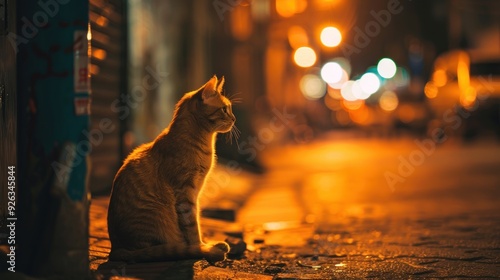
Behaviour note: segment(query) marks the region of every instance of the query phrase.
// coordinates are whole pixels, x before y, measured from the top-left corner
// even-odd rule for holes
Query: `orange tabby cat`
[[[109,257],[110,261],[120,261],[135,262],[169,260],[192,258],[205,258],[211,262],[224,260],[229,249],[228,243],[222,242],[207,244],[202,242],[198,219],[198,208],[197,199],[206,177],[214,164],[215,153],[214,148],[217,133],[230,132],[236,120],[231,110],[231,101],[222,94],[224,78],[219,81],[215,75],[202,87],[195,91],[185,94],[176,106],[172,122],[154,141],[140,146],[129,155],[115,177],[108,212],[108,230],[112,247]]]

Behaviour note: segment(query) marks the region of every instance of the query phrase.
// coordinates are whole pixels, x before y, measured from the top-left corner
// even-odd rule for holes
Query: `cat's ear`
[[[217,93],[217,83],[218,81],[216,76],[214,75],[205,85],[202,91],[201,96],[203,101],[205,101],[212,97],[214,97]]]
[[[222,76],[217,86],[217,92],[222,94],[223,90],[223,85],[224,87],[225,80],[224,76]]]

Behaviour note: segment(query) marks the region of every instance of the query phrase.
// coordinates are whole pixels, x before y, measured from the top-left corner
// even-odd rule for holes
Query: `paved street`
[[[381,278],[387,279],[430,278],[500,278],[500,144],[492,140],[482,140],[467,145],[452,139],[436,147],[428,140],[420,140],[417,144],[413,138],[391,139],[339,139],[333,134],[306,145],[267,146],[259,155],[267,170],[263,175],[247,174],[236,167],[219,166],[209,182],[206,191],[200,200],[204,208],[219,209],[235,209],[235,221],[217,221],[204,218],[202,225],[207,239],[222,239],[228,234],[242,236],[247,244],[247,250],[244,257],[233,259],[210,266],[206,261],[191,261],[145,264],[106,264],[98,270],[106,276],[169,279],[333,279]],[[107,197],[93,199],[91,210],[91,268],[95,270],[106,258],[109,248],[105,221]]]

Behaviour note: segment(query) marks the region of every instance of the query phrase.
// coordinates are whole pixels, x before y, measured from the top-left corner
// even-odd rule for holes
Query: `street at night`
[[[151,276],[173,280],[180,272],[198,279],[352,279],[366,278],[389,279],[428,278],[500,278],[500,206],[497,201],[500,194],[500,145],[493,139],[466,144],[456,139],[450,139],[437,146],[428,145],[425,151],[417,143],[431,143],[421,138],[377,139],[337,135],[332,133],[312,143],[267,147],[262,151],[262,159],[268,171],[261,175],[248,174],[233,167],[218,166],[207,186],[207,193],[200,199],[205,208],[219,207],[236,210],[235,222],[210,219],[202,219],[206,237],[218,239],[227,234],[241,234],[249,249],[243,256],[210,266],[207,261],[145,264],[118,264],[102,271],[110,275],[132,277]],[[109,244],[106,240],[105,213],[107,197],[94,199],[98,203],[91,208],[91,264],[95,268],[106,259]],[[390,184],[386,177],[389,172],[400,178],[396,183]]]

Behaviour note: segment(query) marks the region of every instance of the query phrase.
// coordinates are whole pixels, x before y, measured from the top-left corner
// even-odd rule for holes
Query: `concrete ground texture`
[[[106,216],[108,197],[93,197],[90,212],[90,262],[94,277],[105,279],[367,279],[435,279],[500,278],[500,142],[493,140],[480,140],[467,144],[451,138],[438,146],[429,139],[400,138],[396,139],[371,139],[361,138],[343,139],[330,135],[306,144],[267,145],[258,154],[267,171],[262,174],[254,174],[243,171],[237,163],[220,164],[209,179],[199,202],[203,208],[202,229],[206,240],[223,240],[230,236],[243,239],[247,246],[244,254],[212,265],[204,260],[191,260],[138,264],[106,263],[110,245],[106,227]]]

